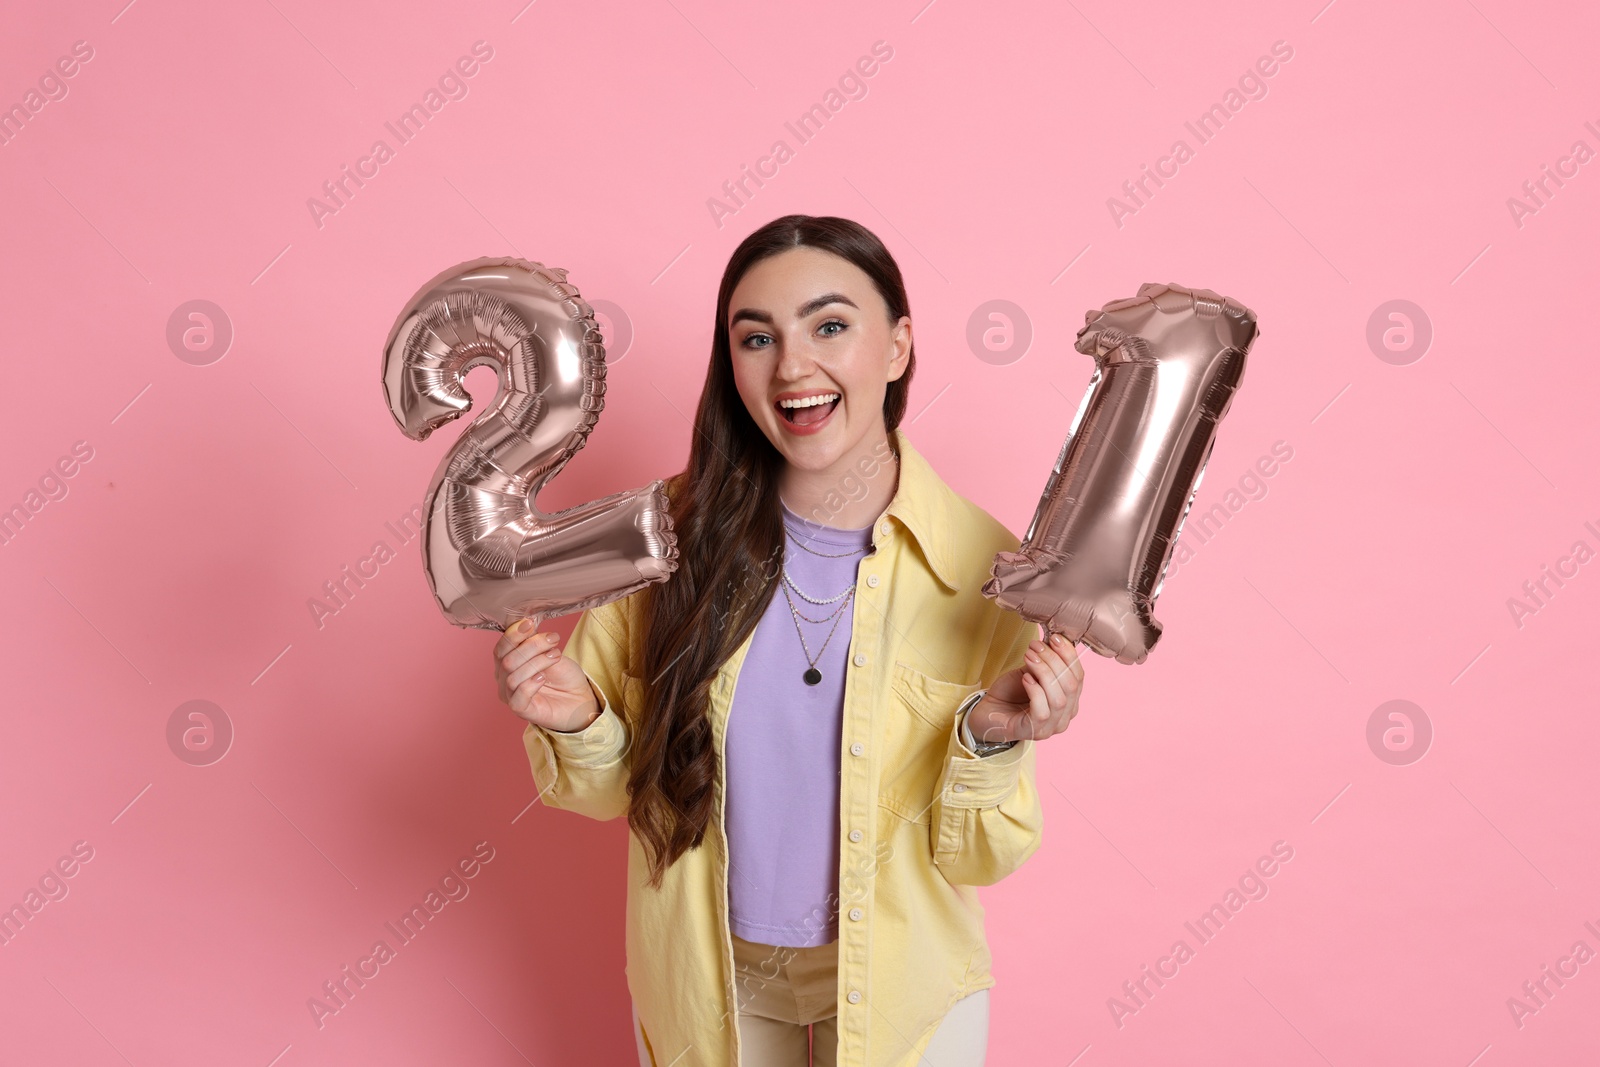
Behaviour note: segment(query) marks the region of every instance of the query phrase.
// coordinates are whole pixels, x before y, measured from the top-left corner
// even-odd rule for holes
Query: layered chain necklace
[[[821,682],[823,676],[816,666],[836,630],[840,620],[853,601],[856,582],[852,581],[840,594],[824,599],[814,597],[801,590],[784,566],[782,588],[797,630],[808,665],[801,678],[807,685],[814,686]],[[817,624],[826,622],[833,618],[833,625],[815,657],[811,655],[800,625],[801,621]],[[838,603],[833,612],[816,620],[802,615],[790,593],[791,589],[808,603],[821,606]],[[836,554],[823,553],[811,548],[798,538],[785,523],[785,535],[804,551],[823,558],[838,559],[871,551],[871,546]]]
[[[797,630],[808,667],[801,677],[809,687],[821,683],[822,675],[816,666],[837,628],[839,620],[852,603],[856,585],[853,580],[845,590],[833,597],[823,599],[810,596],[796,585],[784,565],[782,588]],[[835,621],[815,658],[811,656],[800,624],[802,620],[816,624],[826,622],[831,618]],[[801,614],[790,594],[791,589],[809,603],[820,606],[838,602],[839,606],[830,614],[818,619],[812,619]],[[784,525],[786,535],[804,551],[822,558],[837,559],[866,553],[875,550],[873,545],[837,554],[823,553],[811,548],[793,534],[786,521]],[[894,450],[897,487],[900,456],[898,450]]]

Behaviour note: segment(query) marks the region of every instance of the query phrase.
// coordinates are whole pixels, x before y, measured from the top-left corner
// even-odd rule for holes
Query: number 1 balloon
[[[447,621],[465,628],[503,630],[522,618],[544,619],[598,606],[670,577],[677,565],[677,551],[662,480],[550,514],[538,510],[537,494],[584,445],[604,406],[606,367],[602,337],[591,308],[561,269],[519,259],[487,257],[461,263],[430,280],[407,303],[388,334],[383,357],[383,387],[390,412],[405,436],[419,441],[472,408],[462,381],[477,365],[492,365],[500,377],[496,403],[470,423],[435,471],[424,505],[423,558],[430,587]]]
[[[999,604],[1122,663],[1143,663],[1163,629],[1152,613],[1174,547],[1214,445],[1216,430],[1241,382],[1247,354],[1259,331],[1251,310],[1210,290],[1147,282],[1136,295],[1088,312],[1074,347],[1097,361],[1095,371],[1018,552],[997,553],[982,592]]]

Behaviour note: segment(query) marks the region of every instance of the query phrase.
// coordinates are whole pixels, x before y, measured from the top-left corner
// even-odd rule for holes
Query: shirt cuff
[[[583,730],[566,732],[535,726],[536,730],[544,737],[559,761],[573,767],[592,768],[606,766],[620,758],[626,746],[626,728],[599,687],[590,683],[601,702],[601,713]]]
[[[1005,750],[981,757],[965,741],[972,731],[966,724],[966,713],[964,709],[950,727],[949,754],[944,762],[944,775],[939,783],[939,795],[947,808],[993,808],[1009,799],[1022,775],[1022,761],[1033,742],[1025,737]]]
[[[952,724],[945,769],[939,784],[940,796],[947,809],[988,808],[1002,804],[1015,792],[1021,777],[1024,759],[1033,740],[1020,739],[1008,749],[983,757],[977,756],[962,739],[963,731],[960,724]]]

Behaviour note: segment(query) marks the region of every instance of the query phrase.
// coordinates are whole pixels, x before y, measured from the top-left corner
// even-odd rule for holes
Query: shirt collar
[[[956,566],[953,538],[959,515],[957,496],[912,444],[902,428],[897,427],[890,433],[900,457],[898,483],[895,493],[883,515],[885,519],[893,517],[912,534],[935,576],[951,591],[960,591],[961,585]]]

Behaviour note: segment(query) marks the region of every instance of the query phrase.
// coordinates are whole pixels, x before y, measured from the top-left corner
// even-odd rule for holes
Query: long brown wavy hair
[[[667,480],[669,511],[677,535],[678,565],[670,580],[643,588],[637,672],[646,687],[631,755],[629,824],[645,848],[650,868],[649,883],[659,888],[664,871],[689,849],[700,846],[715,809],[719,768],[709,716],[710,687],[718,670],[755,627],[773,595],[782,558],[783,530],[777,482],[786,461],[753,419],[737,391],[732,368],[728,318],[733,290],[754,263],[790,249],[807,246],[836,254],[865,271],[886,303],[891,327],[911,312],[900,269],[879,238],[857,222],[838,217],[790,215],[775,219],[749,235],[731,254],[719,287],[710,361],[697,410],[687,468]],[[894,431],[903,416],[915,365],[914,344],[904,372],[888,384],[882,410],[887,430]]]

